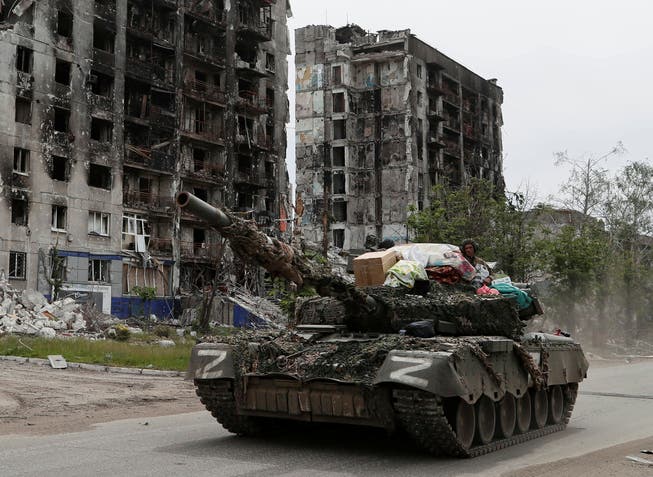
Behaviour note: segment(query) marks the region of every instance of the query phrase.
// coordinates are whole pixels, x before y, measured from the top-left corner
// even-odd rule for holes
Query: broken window
[[[9,272],[8,277],[11,279],[26,280],[26,262],[27,254],[24,252],[20,252],[10,251],[9,258]]]
[[[59,132],[63,132],[65,133],[69,132],[69,128],[70,110],[65,109],[56,107],[54,109],[54,130]]]
[[[193,148],[193,171],[196,172],[202,171],[206,169],[206,158],[207,154],[206,150]]]
[[[114,78],[108,75],[101,73],[97,71],[93,70],[88,78],[87,83],[91,85],[91,89],[94,94],[105,97],[109,97],[112,95],[113,91]]]
[[[416,72],[417,76],[417,77],[421,79],[423,76],[423,71],[422,66],[421,64],[417,64]]]
[[[333,66],[332,70],[333,82],[334,85],[338,85],[342,84],[342,66]]]
[[[333,187],[333,194],[345,194],[345,174],[341,172],[334,172],[332,185]]]
[[[15,122],[29,125],[31,124],[32,108],[32,104],[31,100],[24,98],[20,97],[16,97],[15,110]]]
[[[16,65],[16,69],[21,72],[31,74],[33,65],[32,61],[33,59],[33,51],[27,47],[18,46],[16,52],[17,50]]]
[[[334,247],[339,248],[343,248],[344,246],[345,231],[341,229],[335,229],[337,230],[333,230],[333,243]]]
[[[141,215],[135,214],[123,214],[122,241],[122,250],[132,250],[140,252],[146,251],[150,239],[149,224]]]
[[[347,222],[347,202],[341,200],[333,201],[333,218],[335,222]]]
[[[93,47],[100,50],[110,53],[114,53],[114,47],[115,33],[94,23],[93,40]]]
[[[55,74],[55,82],[64,85],[69,86],[71,77],[71,63],[66,61],[57,59],[56,61]]]
[[[346,139],[346,120],[342,119],[344,120],[334,120],[333,123],[333,139],[336,140],[342,139]]]
[[[89,259],[88,266],[88,282],[100,282],[109,283],[109,274],[110,262],[109,260],[93,259]]]
[[[28,174],[29,172],[29,167],[30,151],[26,149],[15,147],[14,152],[13,173]]]
[[[69,38],[72,37],[73,27],[73,16],[71,13],[59,10],[57,14],[57,28],[56,30],[58,35]]]
[[[340,92],[338,93],[334,93],[332,94],[333,102],[333,112],[336,113],[341,113],[345,112],[345,94],[344,92]]]
[[[142,194],[150,194],[152,190],[152,179],[149,177],[140,177],[138,178],[138,182],[139,192]]]
[[[266,103],[268,107],[273,107],[275,103],[275,93],[274,89],[270,88],[266,88]]]
[[[90,164],[89,173],[88,186],[111,190],[111,168],[97,164]]]
[[[238,159],[237,163],[238,171],[242,173],[250,173],[252,169],[253,164],[252,159],[250,156],[244,155],[240,154],[242,155],[238,155]]]
[[[113,126],[113,122],[93,117],[91,119],[91,139],[97,141],[110,143],[112,142]]]
[[[28,223],[28,201],[23,198],[13,198],[11,202],[11,216],[12,224],[23,226],[26,226]]]
[[[51,227],[53,231],[66,231],[67,206],[52,205]]]
[[[194,187],[193,190],[193,194],[198,198],[206,202],[208,202],[208,192],[207,190],[202,188]]]
[[[201,253],[200,250],[206,248],[206,229],[201,229],[193,228],[193,244],[194,254],[198,254]]]
[[[102,212],[89,211],[88,220],[88,234],[93,235],[108,236],[110,228],[110,214]]]
[[[271,72],[275,72],[275,66],[276,66],[275,62],[275,58],[274,54],[266,53],[266,70],[270,71]]]
[[[68,158],[60,156],[53,155],[51,158],[51,162],[50,175],[53,180],[64,181],[68,181],[70,169],[69,162]]]
[[[423,104],[423,93],[420,91],[418,91],[417,94],[417,102],[418,106],[422,106]]]
[[[345,165],[345,147],[342,146],[332,147],[333,162],[332,162],[334,167],[344,167]]]

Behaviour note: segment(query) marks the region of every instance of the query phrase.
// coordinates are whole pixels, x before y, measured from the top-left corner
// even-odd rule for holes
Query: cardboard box
[[[396,253],[390,250],[375,252],[368,252],[358,257],[353,260],[353,266],[356,286],[361,287],[382,285],[385,280],[385,275],[388,269],[392,267],[397,261]]]

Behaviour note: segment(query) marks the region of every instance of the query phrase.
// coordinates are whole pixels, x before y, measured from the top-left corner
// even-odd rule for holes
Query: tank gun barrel
[[[232,224],[232,220],[221,210],[209,204],[190,193],[186,192],[180,192],[176,198],[176,202],[177,206],[186,210],[192,214],[204,220],[209,224],[219,230]]]

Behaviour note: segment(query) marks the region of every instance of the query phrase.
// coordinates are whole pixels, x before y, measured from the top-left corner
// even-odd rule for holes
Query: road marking
[[[598,392],[584,391],[580,391],[579,394],[584,395],[602,396],[607,397],[629,398],[630,399],[646,399],[653,400],[653,396],[649,395],[638,395],[628,394],[614,393]]]

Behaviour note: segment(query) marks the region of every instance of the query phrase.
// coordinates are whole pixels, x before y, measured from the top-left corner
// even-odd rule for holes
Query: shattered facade
[[[5,3],[0,12],[0,118],[0,269],[16,288],[37,289],[49,296],[53,280],[62,280],[64,292],[95,301],[101,310],[125,317],[141,306],[135,287],[154,287],[157,295],[148,308],[158,315],[169,315],[177,292],[202,286],[216,274],[222,251],[220,236],[174,206],[176,192],[187,191],[256,220],[270,235],[278,234],[287,212],[288,180],[285,163],[289,38],[286,21],[290,11],[289,0],[21,0]]]
[[[495,80],[486,80],[415,37],[409,30],[368,33],[354,24],[340,28],[317,25],[296,29],[296,127],[297,195],[303,203],[302,231],[309,240],[324,242],[325,235],[331,245],[349,250],[363,249],[367,235],[402,242],[410,238],[406,224],[410,205],[421,211],[429,205],[433,186],[447,182],[454,186],[464,184],[470,177],[487,178],[503,191],[501,126],[503,93]]]

